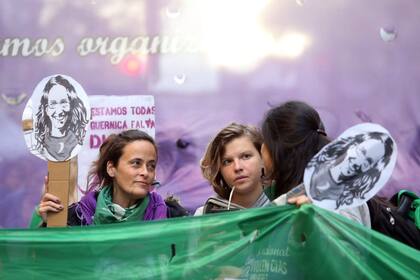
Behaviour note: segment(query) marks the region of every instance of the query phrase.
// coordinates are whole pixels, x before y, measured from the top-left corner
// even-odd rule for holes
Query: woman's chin
[[[132,191],[131,196],[132,198],[138,200],[145,198],[149,192],[150,191],[144,190],[137,190],[133,192]]]

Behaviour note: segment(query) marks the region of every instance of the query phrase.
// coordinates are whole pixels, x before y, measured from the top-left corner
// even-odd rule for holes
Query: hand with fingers
[[[63,210],[65,208],[64,207],[61,203],[60,199],[56,196],[52,194],[48,193],[48,176],[45,176],[44,181],[44,193],[41,199],[38,209],[38,213],[42,218],[43,222],[47,223],[47,213],[49,212],[53,212],[57,213]]]
[[[312,203],[309,197],[305,195],[298,195],[300,196],[293,197],[288,199],[287,202],[290,204],[294,204],[298,207],[299,207],[304,204]]]

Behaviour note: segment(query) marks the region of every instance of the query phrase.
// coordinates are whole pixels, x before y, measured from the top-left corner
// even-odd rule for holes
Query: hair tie
[[[322,129],[318,129],[315,131],[319,134],[323,134],[321,135],[327,136],[326,132]]]

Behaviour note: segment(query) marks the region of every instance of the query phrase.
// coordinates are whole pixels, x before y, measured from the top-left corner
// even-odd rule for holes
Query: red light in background
[[[136,77],[141,75],[145,72],[146,64],[146,57],[142,57],[135,55],[131,54],[124,57],[124,59],[118,64],[119,68],[122,73],[128,76]]]

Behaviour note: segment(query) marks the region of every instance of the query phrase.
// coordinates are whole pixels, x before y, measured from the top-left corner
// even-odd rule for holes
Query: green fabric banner
[[[371,230],[365,228],[335,214],[311,205],[305,205],[298,209],[293,206],[272,207],[253,209],[195,217],[178,218],[160,221],[58,229],[53,228],[5,230],[0,230],[0,279],[195,279],[324,279],[328,278],[337,279],[420,279],[420,252]]]

